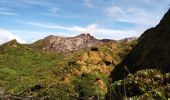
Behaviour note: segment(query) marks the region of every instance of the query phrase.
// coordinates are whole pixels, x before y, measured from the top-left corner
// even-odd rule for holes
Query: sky
[[[89,33],[99,39],[112,39],[117,40],[122,39],[128,37],[138,37],[147,29],[156,26],[159,22],[163,16],[168,10],[170,7],[170,0],[0,0],[0,44],[4,43],[13,39],[17,39],[18,42],[23,43],[31,43],[39,39],[41,39],[49,35],[64,36],[74,36],[78,35],[82,33]]]

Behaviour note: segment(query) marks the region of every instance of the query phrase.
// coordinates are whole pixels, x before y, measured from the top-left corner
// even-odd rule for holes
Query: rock
[[[12,46],[13,48],[17,48],[17,45],[13,44]]]
[[[43,48],[41,49],[45,50],[56,51],[54,52],[68,53],[79,50],[83,49],[92,48],[90,47],[95,47],[103,43],[103,42],[95,38],[89,34],[80,34],[80,35],[73,37],[68,37],[54,36],[52,35],[47,37],[40,41],[43,41]]]

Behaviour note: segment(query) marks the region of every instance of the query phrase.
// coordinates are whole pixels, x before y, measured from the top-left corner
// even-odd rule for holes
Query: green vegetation
[[[126,42],[105,41],[99,46],[73,52],[64,54],[58,53],[54,50],[44,49],[45,45],[50,47],[47,39],[37,41],[32,44],[20,44],[15,40],[11,41],[0,46],[0,94],[1,96],[5,91],[5,95],[9,95],[9,99],[12,95],[19,96],[29,97],[39,99],[52,100],[56,99],[63,100],[68,100],[73,98],[82,99],[86,99],[90,98],[102,100],[106,99],[127,100],[169,100],[170,98],[170,53],[170,40],[169,42],[170,36],[170,10],[169,10],[159,24],[154,28],[148,30],[137,40]],[[112,80],[108,78],[111,76]]]
[[[57,67],[59,67],[58,68],[64,64],[65,64],[65,60],[64,55],[50,52],[40,51],[35,51],[32,49],[24,45],[21,45],[15,42],[16,41],[12,41],[10,42],[5,44],[1,46],[2,50],[0,54],[0,87],[6,88],[5,89],[6,93],[9,94],[21,95],[26,89],[32,87],[37,84],[43,83],[51,80],[56,79],[56,76],[51,72],[52,68]],[[56,63],[59,62],[61,63]]]
[[[86,50],[80,50],[69,54],[63,55],[64,54],[48,51],[44,51],[42,47],[43,44],[41,40],[33,44],[20,44],[15,40],[14,40],[0,46],[0,87],[5,89],[5,94],[12,95],[37,98],[46,99],[53,99],[55,98],[67,100],[70,96],[87,98],[96,96],[101,99],[104,99],[105,95],[108,91],[107,89],[108,81],[108,77],[110,74],[111,70],[113,70],[115,65],[117,65],[131,49],[134,46],[135,42],[127,43],[109,42],[105,43],[100,46]]]
[[[124,80],[120,80],[115,82],[110,86],[110,81],[109,77],[112,70],[114,70],[116,65],[120,63],[135,45],[138,41],[124,42],[107,42],[97,47],[85,50],[81,50],[71,53],[67,54],[63,54],[49,51],[42,50],[42,44],[38,42],[35,44],[26,45],[24,44],[19,44],[14,40],[0,46],[0,88],[4,89],[6,95],[12,95],[42,99],[62,99],[67,100],[71,98],[95,98],[100,100],[104,100],[107,93],[112,93],[108,97],[120,99],[131,99],[135,100],[142,99],[156,99],[158,98],[162,100],[169,98],[170,86],[170,73],[162,73],[158,70],[152,69],[148,69],[139,71],[134,74],[129,74]]]
[[[112,86],[112,98],[118,98],[122,97],[122,99],[127,98],[137,98],[137,100],[156,100],[154,99],[163,100],[168,100],[166,99],[170,98],[170,73],[162,73],[158,70],[152,69],[144,69],[146,70],[141,70],[137,72],[134,74],[130,74],[123,80],[116,81]]]
[[[106,76],[98,73],[83,73],[82,75],[74,79],[73,84],[74,84],[76,93],[78,93],[77,96],[80,97],[84,97],[88,98],[89,97],[98,96],[100,100],[104,100],[105,95],[107,91],[107,87],[105,83],[107,83],[107,79],[108,81],[107,77],[104,77]],[[105,80],[105,82],[102,81]]]

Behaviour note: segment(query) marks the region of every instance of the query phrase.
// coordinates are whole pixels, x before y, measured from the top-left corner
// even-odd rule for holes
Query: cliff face
[[[122,78],[126,77],[129,72],[131,73],[135,73],[137,71],[141,69],[158,69],[162,71],[163,72],[169,72],[170,70],[170,9],[164,16],[163,18],[157,26],[146,31],[142,34],[138,41],[138,43],[133,49],[121,63],[114,69],[111,75],[111,76],[113,79],[114,80],[122,79]]]
[[[73,37],[68,37],[54,36],[50,35],[52,36],[49,36],[42,40],[40,41],[43,41],[42,45],[43,43],[42,49],[44,50],[48,50],[58,52],[67,53],[79,50],[88,48],[92,47],[97,46],[103,43],[103,42],[95,38],[89,34],[80,34],[80,35]]]

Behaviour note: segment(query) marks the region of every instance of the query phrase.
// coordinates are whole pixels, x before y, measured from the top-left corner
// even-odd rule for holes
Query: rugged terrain
[[[50,36],[36,42],[32,44],[21,44],[14,40],[8,42],[0,46],[0,91],[4,93],[4,95],[11,95],[11,99],[13,96],[22,97],[28,97],[42,99],[52,99],[57,98],[66,100],[72,97],[77,97],[89,98],[98,95],[99,99],[104,99],[105,95],[108,91],[107,86],[109,83],[109,77],[110,73],[115,67],[125,56],[132,48],[136,44],[136,40],[127,42],[123,42],[110,40],[98,40],[88,34],[82,34],[75,37],[66,37]]]
[[[52,36],[52,35],[45,38],[34,43],[37,47],[37,44],[41,43],[42,48],[43,50],[52,51],[64,53],[68,53],[79,50],[86,49],[88,48],[97,46],[103,43],[102,41],[95,38],[88,33],[84,34],[86,33],[73,37],[66,37],[56,36]]]
[[[144,32],[139,39],[127,38],[119,41],[109,40],[107,39],[99,40],[88,34],[82,34],[78,36],[72,37],[49,36],[32,44],[21,44],[14,40],[8,42],[0,46],[0,99],[23,99],[27,98],[34,99],[47,99],[54,100],[52,99],[67,100],[75,98],[80,100],[92,98],[102,100],[106,99],[119,100],[123,99],[156,100],[154,99],[163,100],[168,100],[170,97],[170,61],[169,63],[170,55],[170,9],[157,26]]]

